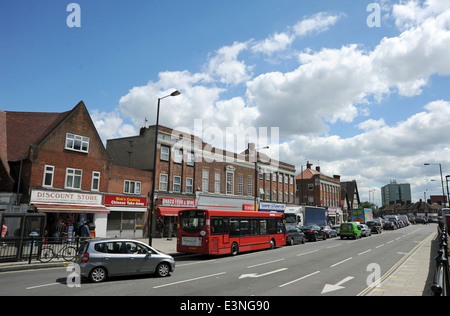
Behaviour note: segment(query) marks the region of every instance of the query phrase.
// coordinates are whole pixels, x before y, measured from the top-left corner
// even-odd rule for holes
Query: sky
[[[84,101],[102,140],[137,135],[141,127],[156,124],[157,99],[179,90],[181,95],[161,100],[160,124],[173,128],[186,129],[219,148],[242,152],[250,140],[259,147],[270,146],[263,152],[273,158],[295,165],[298,173],[308,160],[326,175],[341,175],[341,181],[357,181],[361,200],[381,204],[381,187],[393,181],[411,184],[413,202],[431,195],[442,195],[439,163],[444,177],[450,174],[450,28],[450,2],[439,0],[214,0],[115,0],[77,1],[51,0],[1,0],[0,5],[0,111],[64,112],[72,109],[79,101]]]

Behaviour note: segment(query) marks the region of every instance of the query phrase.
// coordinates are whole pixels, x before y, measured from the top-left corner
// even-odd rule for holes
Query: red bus
[[[191,209],[187,210],[179,211],[178,215],[177,236],[177,252],[205,254],[210,255],[230,254],[235,255],[242,252],[275,247],[285,245],[285,226],[283,213],[269,212],[235,211],[201,210],[197,209]]]

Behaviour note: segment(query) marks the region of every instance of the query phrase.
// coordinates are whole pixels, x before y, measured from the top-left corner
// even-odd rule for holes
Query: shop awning
[[[38,211],[38,213],[98,213],[109,214],[110,210],[103,206],[82,206],[78,205],[46,204],[34,204]]]
[[[179,211],[189,209],[187,208],[183,208],[165,207],[161,207],[161,206],[157,208],[157,213],[158,213],[162,216],[178,216],[178,213]]]

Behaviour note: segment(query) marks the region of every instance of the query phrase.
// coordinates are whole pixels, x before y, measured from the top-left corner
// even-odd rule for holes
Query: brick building
[[[254,145],[250,144],[248,149],[241,154],[225,151],[211,146],[195,136],[159,125],[158,136],[155,185],[155,202],[158,206],[156,212],[156,236],[168,235],[175,225],[178,210],[183,207],[191,207],[234,210],[255,209],[254,204],[262,210],[282,210],[287,203],[295,203],[295,166],[285,163],[272,160],[267,156],[256,152]],[[153,167],[155,125],[147,128],[142,128],[138,136],[107,140],[107,152],[116,164],[151,171]]]
[[[333,214],[338,217],[342,217],[341,188],[339,175],[327,176],[321,173],[319,165],[314,169],[312,169],[312,165],[308,162],[305,170],[296,176],[297,192],[297,202],[302,205],[324,206],[323,207],[328,207],[329,217],[333,217]]]
[[[92,223],[96,226],[97,236],[106,236],[110,209],[104,206],[104,195],[110,193],[127,196],[139,196],[145,199],[150,187],[149,182],[145,182],[145,176],[142,171],[120,170],[112,164],[87,110],[83,102],[79,102],[71,111],[57,113],[0,111],[0,140],[4,149],[0,153],[3,172],[8,174],[0,189],[3,195],[14,197],[3,203],[5,212],[37,212],[47,214],[46,232],[47,236],[57,236],[61,234],[62,223],[68,223],[67,228],[71,234],[84,221]],[[139,191],[125,192],[125,179],[146,184],[140,186]],[[20,203],[21,207],[13,206]],[[14,195],[18,190],[19,196]]]

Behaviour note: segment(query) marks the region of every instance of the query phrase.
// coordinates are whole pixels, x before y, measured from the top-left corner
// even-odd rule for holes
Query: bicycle
[[[71,246],[70,247],[68,242],[63,242],[63,246],[60,250],[55,253],[54,246],[46,245],[48,246],[43,246],[41,252],[39,259],[40,262],[45,263],[50,262],[53,258],[57,258],[57,260],[60,256],[66,261],[74,261],[75,257],[76,257],[77,251],[75,247]]]

